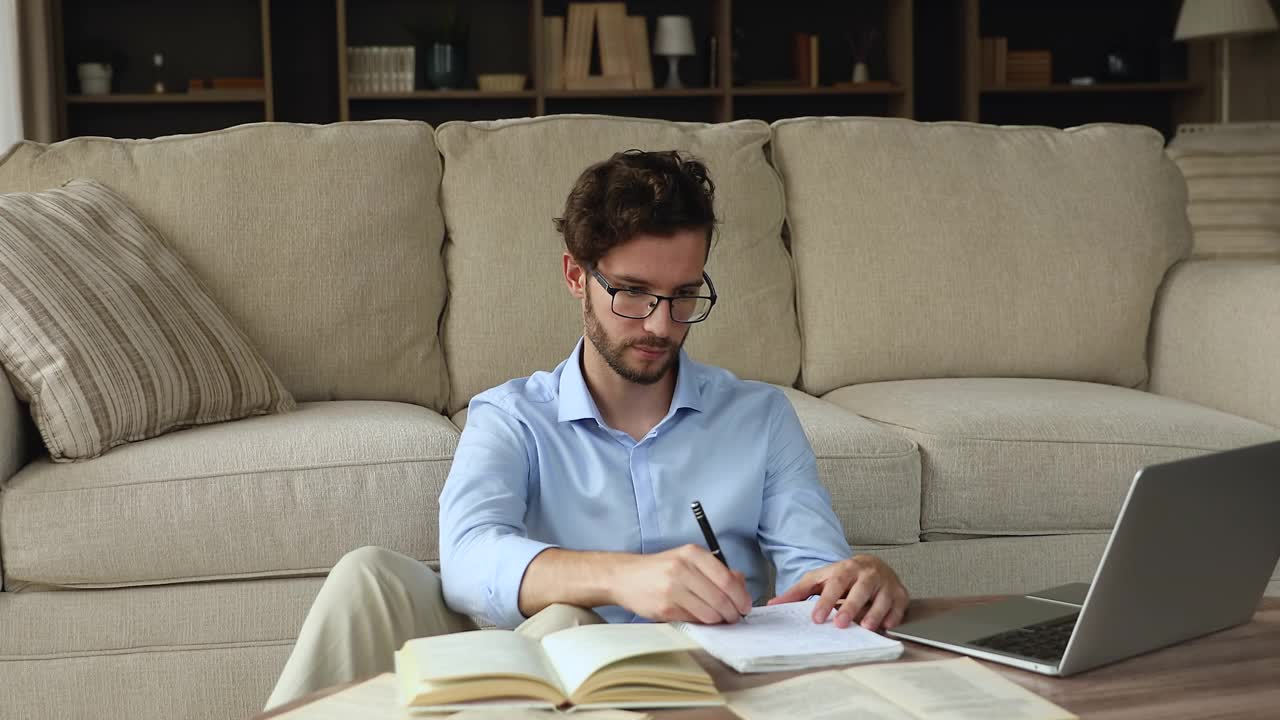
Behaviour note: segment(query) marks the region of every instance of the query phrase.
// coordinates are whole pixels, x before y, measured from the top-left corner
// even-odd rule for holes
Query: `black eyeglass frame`
[[[663,300],[667,301],[669,316],[673,322],[684,324],[694,324],[707,320],[718,299],[714,284],[708,274],[704,271],[701,276],[707,285],[710,295],[665,296],[644,291],[625,288],[616,288],[594,267],[589,270],[600,285],[610,296],[610,310],[620,317],[631,319],[646,319],[650,317]],[[639,317],[619,313],[613,306],[618,292],[626,292],[639,295],[646,295],[654,299],[647,314]],[[711,304],[703,316],[696,320],[680,320],[675,317],[673,301],[677,299],[709,299]]]

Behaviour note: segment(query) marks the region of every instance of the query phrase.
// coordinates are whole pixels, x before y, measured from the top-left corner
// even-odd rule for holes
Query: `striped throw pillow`
[[[249,342],[155,230],[139,217],[119,195],[93,180],[75,179],[54,190],[0,195],[0,359],[22,401],[26,401],[53,461],[92,459],[117,446],[187,427],[294,409],[294,399]]]

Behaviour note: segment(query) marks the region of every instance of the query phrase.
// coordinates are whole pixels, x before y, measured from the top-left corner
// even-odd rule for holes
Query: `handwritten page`
[[[839,671],[827,671],[809,674],[772,684],[726,693],[726,698],[729,709],[744,720],[845,720],[855,717],[864,720],[917,720],[914,716],[874,693]]]
[[[1076,716],[1038,696],[970,658],[906,663],[853,668],[842,672],[921,718],[932,720],[1075,720]]]
[[[835,665],[892,660],[902,655],[903,647],[900,642],[877,634],[855,625],[840,629],[830,620],[820,624],[812,622],[812,613],[816,600],[753,608],[750,614],[736,625],[701,625],[681,622],[674,626],[690,636],[711,654],[740,672],[757,672],[787,670]]]

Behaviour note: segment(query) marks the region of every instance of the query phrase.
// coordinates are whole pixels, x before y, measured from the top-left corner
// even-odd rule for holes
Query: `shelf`
[[[470,89],[460,90],[424,90],[393,92],[371,92],[349,93],[350,100],[468,100],[491,99],[530,99],[536,97],[536,91],[532,90],[504,91],[486,91]]]
[[[653,89],[581,90],[548,90],[545,95],[548,99],[571,98],[660,98],[683,97],[718,97],[724,95],[724,90],[720,88],[680,88],[674,89],[657,88]]]
[[[985,86],[980,89],[983,94],[1007,94],[1012,93],[1035,94],[1070,93],[1152,93],[1167,92],[1171,93],[1199,91],[1203,89],[1200,84],[1191,82],[1140,82],[1136,83],[1099,83],[1092,85],[1073,85],[1060,83],[1047,85],[1022,85],[1014,84]]]
[[[204,103],[253,103],[266,101],[266,92],[261,90],[248,90],[244,91],[212,91],[192,93],[179,93],[151,94],[147,93],[129,94],[124,93],[101,95],[69,95],[65,98],[69,104],[177,104]]]
[[[888,83],[868,83],[859,85],[839,86],[804,87],[798,86],[746,86],[733,88],[731,92],[734,96],[793,96],[816,95],[902,95],[907,91],[901,86]]]

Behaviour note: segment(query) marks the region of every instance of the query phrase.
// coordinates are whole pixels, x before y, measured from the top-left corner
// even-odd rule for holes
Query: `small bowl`
[[[505,74],[477,74],[477,85],[481,91],[519,91],[524,89],[527,75],[518,73],[507,73]]]

